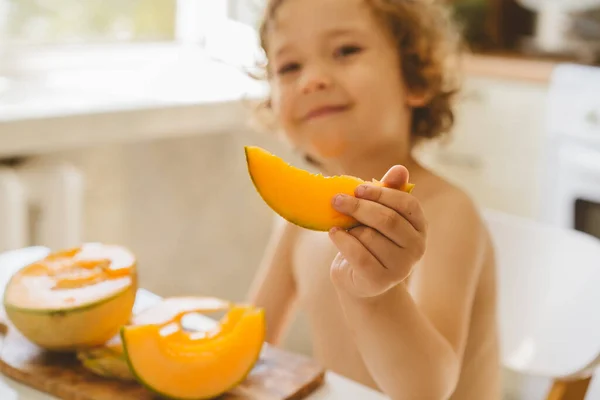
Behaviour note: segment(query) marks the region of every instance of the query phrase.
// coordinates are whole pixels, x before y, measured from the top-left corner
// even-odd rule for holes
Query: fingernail
[[[341,194],[339,194],[334,197],[333,202],[334,207],[338,208],[342,206],[343,204],[345,195]]]
[[[339,227],[335,226],[333,227],[329,230],[329,234],[332,235],[340,229]]]
[[[355,193],[356,191],[356,195],[360,197],[364,195],[365,195],[366,191],[367,191],[367,187],[363,185],[361,185],[357,187]]]

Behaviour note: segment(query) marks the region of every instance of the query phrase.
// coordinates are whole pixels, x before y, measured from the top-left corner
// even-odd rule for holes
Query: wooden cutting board
[[[2,312],[0,327],[4,336],[0,353],[0,371],[5,375],[33,388],[65,400],[154,400],[158,398],[136,382],[126,382],[100,377],[83,368],[74,354],[59,354],[44,351],[27,340],[15,329]],[[272,347],[265,344],[259,360],[245,381],[230,392],[218,399],[223,400],[293,400],[305,398],[322,384],[324,379],[324,369],[309,358]],[[159,300],[159,297],[147,291],[139,289],[134,312],[138,312]]]

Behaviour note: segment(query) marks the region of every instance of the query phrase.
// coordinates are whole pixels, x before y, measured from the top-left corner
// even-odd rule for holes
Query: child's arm
[[[296,230],[294,226],[276,216],[275,226],[262,261],[250,292],[249,300],[252,304],[264,308],[267,326],[266,335],[266,341],[274,346],[278,344],[282,333],[287,324],[295,298],[296,292],[292,271],[291,257]]]
[[[410,231],[399,218],[392,224],[388,219],[389,228],[397,224],[395,234],[387,234],[397,241],[404,242],[404,247],[389,245],[383,240],[391,240],[381,236],[370,228],[362,228],[355,232],[336,231],[331,237],[341,253],[332,266],[332,279],[336,285],[342,306],[364,360],[378,385],[394,400],[419,398],[435,400],[448,399],[457,384],[468,328],[470,312],[485,248],[482,226],[474,207],[466,199],[442,200],[435,215],[428,215],[433,222],[426,229],[420,208],[404,194],[397,207],[401,209],[410,203],[410,215],[405,209],[406,220],[422,229],[420,234]],[[366,212],[373,204],[353,207],[355,216],[370,222],[378,218],[377,212]],[[419,266],[411,278],[411,294],[402,282],[420,258]],[[425,236],[429,251],[423,256]],[[392,207],[389,196],[384,202]],[[380,225],[380,230],[387,230]]]

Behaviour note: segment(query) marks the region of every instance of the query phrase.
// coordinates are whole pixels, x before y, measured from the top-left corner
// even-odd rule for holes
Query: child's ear
[[[407,106],[414,108],[418,107],[422,107],[427,104],[430,100],[432,96],[430,92],[426,90],[422,89],[411,90],[408,94],[407,99]]]

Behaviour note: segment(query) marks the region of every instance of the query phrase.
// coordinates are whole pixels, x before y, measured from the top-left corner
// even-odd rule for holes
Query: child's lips
[[[310,111],[305,115],[304,120],[311,120],[339,113],[345,111],[349,108],[347,105],[330,105],[316,108]]]

